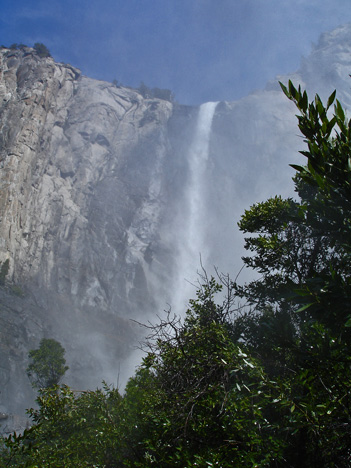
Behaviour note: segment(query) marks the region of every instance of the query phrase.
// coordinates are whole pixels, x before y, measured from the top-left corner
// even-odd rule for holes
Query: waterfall
[[[188,161],[189,173],[187,185],[185,189],[185,204],[180,224],[182,228],[177,240],[178,248],[178,266],[177,279],[174,290],[174,295],[171,305],[175,313],[183,313],[187,305],[189,299],[194,296],[195,291],[193,285],[197,280],[197,271],[200,265],[200,255],[203,266],[205,266],[207,258],[206,235],[206,225],[208,221],[208,211],[206,207],[205,197],[206,193],[206,172],[209,155],[209,146],[212,122],[217,104],[217,102],[208,102],[200,105],[194,137],[188,152]]]

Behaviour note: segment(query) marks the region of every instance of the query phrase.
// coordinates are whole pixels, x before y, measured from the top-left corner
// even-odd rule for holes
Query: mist
[[[172,251],[173,261],[157,276],[167,287],[162,290],[155,288],[159,313],[169,309],[183,316],[191,298],[195,298],[199,277],[198,272],[216,276],[217,272],[235,279],[240,271],[239,282],[243,283],[252,279],[254,273],[246,269],[242,271],[244,250],[244,237],[236,227],[241,215],[253,204],[277,195],[296,198],[292,178],[295,172],[289,164],[304,164],[304,157],[298,152],[304,150],[305,143],[297,127],[296,110],[280,90],[278,80],[286,84],[290,80],[306,89],[311,100],[316,92],[325,100],[336,88],[338,97],[347,109],[350,105],[349,66],[342,58],[351,50],[350,26],[344,26],[332,33],[323,35],[310,56],[303,59],[299,71],[271,80],[263,90],[255,92],[240,100],[232,102],[206,103],[191,114],[191,122],[169,138],[176,142],[173,157],[183,171],[173,171],[172,185],[174,192],[168,207],[171,213],[162,226],[160,242],[166,250]]]

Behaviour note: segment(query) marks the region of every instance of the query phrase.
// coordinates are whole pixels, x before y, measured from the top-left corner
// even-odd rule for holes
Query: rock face
[[[78,389],[98,386],[102,379],[121,383],[134,371],[128,358],[140,336],[140,328],[129,319],[147,321],[170,304],[185,310],[187,299],[195,294],[184,280],[195,281],[200,259],[209,272],[214,264],[223,272],[237,275],[244,242],[234,225],[250,204],[276,194],[292,195],[292,172],[287,164],[304,162],[297,152],[304,147],[297,130],[294,106],[283,96],[276,82],[268,84],[266,89],[233,103],[223,102],[210,106],[213,117],[204,133],[208,142],[200,157],[195,143],[203,109],[184,106],[160,99],[145,99],[137,90],[89,79],[72,66],[57,63],[51,58],[39,58],[32,48],[18,50],[1,49],[0,58],[0,263],[0,314],[0,414],[18,413],[30,405],[34,396],[25,373],[28,350],[37,347],[41,337],[57,338],[66,349],[68,365],[67,383]],[[325,98],[336,86],[344,104],[350,105],[349,62],[351,47],[351,27],[347,26],[321,38],[310,58],[304,59],[300,72],[291,76],[294,82]],[[280,77],[284,83],[290,77]]]
[[[12,52],[4,48],[1,53],[0,102],[0,149],[1,168],[0,177],[0,262],[9,259],[9,271],[5,280],[10,287],[8,299],[3,298],[3,303],[12,310],[1,310],[1,319],[8,320],[14,329],[2,332],[12,339],[17,332],[22,350],[17,360],[22,371],[28,349],[32,345],[36,346],[41,336],[51,334],[63,341],[73,358],[72,380],[79,382],[77,367],[82,366],[82,359],[75,357],[75,347],[81,356],[82,333],[86,344],[96,341],[115,342],[113,356],[128,354],[129,340],[133,333],[129,318],[148,313],[154,302],[148,288],[146,275],[153,256],[165,199],[163,179],[164,159],[168,153],[167,124],[174,108],[169,101],[144,99],[138,92],[82,77],[79,71],[71,66],[55,63],[52,58],[40,59],[31,48]],[[10,347],[6,346],[2,361],[3,382],[13,381],[13,359]],[[94,352],[89,352],[88,367],[100,367]],[[22,320],[29,317],[38,323],[37,327],[24,326]],[[22,305],[14,304],[11,295],[17,294]],[[18,324],[12,317],[23,314]],[[0,398],[7,399],[3,392]]]
[[[124,292],[133,293],[135,288],[143,289],[145,280],[142,270],[133,266],[145,263],[146,248],[155,240],[159,220],[163,186],[158,182],[167,143],[165,129],[173,107],[168,101],[144,100],[137,92],[81,77],[79,71],[65,65],[55,64],[51,58],[40,59],[30,51],[24,54],[17,51],[2,55],[2,77],[1,142],[2,183],[1,192],[1,225],[2,259],[11,258],[9,276],[15,283],[32,279],[40,286],[72,298],[77,306],[84,305],[106,309],[120,306],[119,296]],[[129,267],[123,269],[123,275],[119,273],[122,263]],[[141,278],[135,282],[136,274]]]

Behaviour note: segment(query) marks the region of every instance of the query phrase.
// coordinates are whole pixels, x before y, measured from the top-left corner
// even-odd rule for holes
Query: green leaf
[[[316,96],[316,106],[318,111],[318,115],[319,113],[320,117],[323,117],[325,114],[325,109],[318,95],[317,94],[318,98],[318,100]]]
[[[310,304],[306,304],[297,310],[297,313],[299,313],[305,310],[306,310],[314,304],[315,303],[308,303]]]
[[[334,92],[329,96],[327,104],[327,108],[328,110],[333,103],[335,99],[336,94],[336,90],[334,90]]]
[[[242,360],[247,364],[245,365],[247,365],[252,368],[254,368],[254,365],[245,359]]]
[[[305,167],[299,165],[291,164],[290,163],[290,167],[291,167],[298,171],[299,172],[303,172],[305,171]]]
[[[290,94],[287,88],[283,83],[279,81],[279,84],[282,90],[286,96],[290,99]]]
[[[343,109],[339,101],[337,99],[335,107],[335,112],[338,118],[343,122],[345,121],[345,114]]]
[[[293,99],[297,100],[298,96],[298,92],[294,86],[291,80],[289,80],[288,87],[289,85],[289,90],[290,94],[293,98]]]

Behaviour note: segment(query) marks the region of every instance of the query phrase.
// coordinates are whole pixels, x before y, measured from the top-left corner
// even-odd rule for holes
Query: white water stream
[[[184,210],[182,222],[182,229],[178,239],[178,272],[174,296],[171,301],[172,311],[182,314],[186,309],[189,299],[195,296],[195,291],[192,285],[196,282],[198,277],[197,272],[200,267],[200,256],[201,262],[206,267],[207,256],[206,237],[206,225],[209,222],[207,218],[209,214],[206,208],[205,196],[206,192],[206,172],[209,155],[209,146],[212,122],[217,104],[217,102],[210,102],[200,105],[196,128],[193,140],[188,152],[189,176],[185,193],[185,198],[187,205]]]

